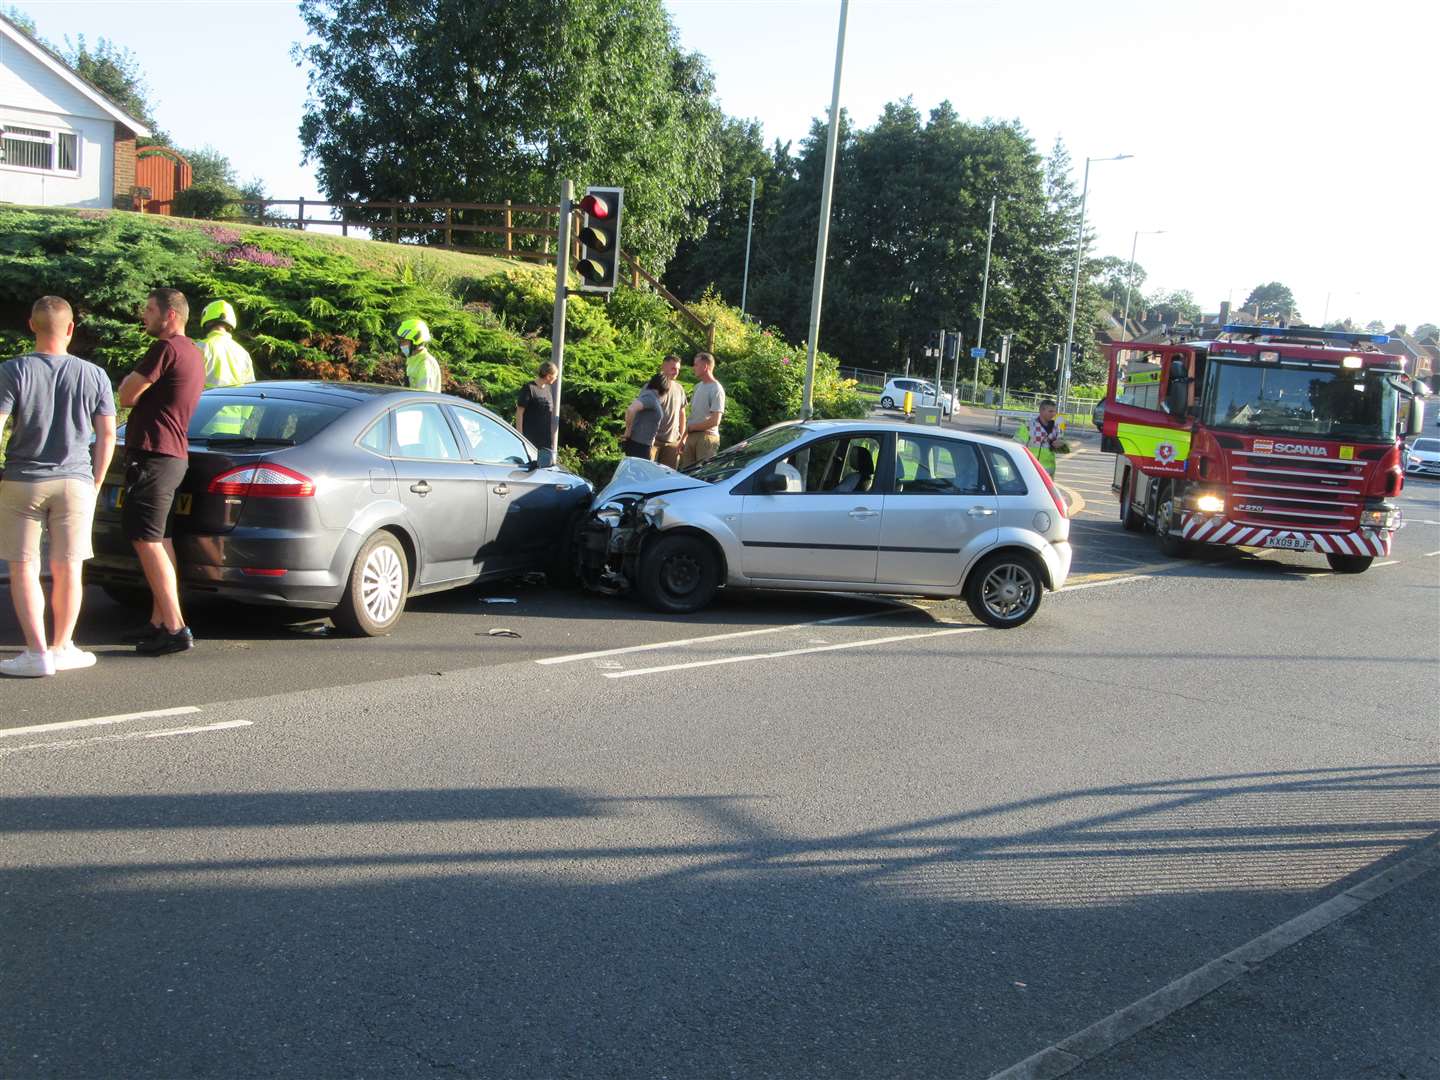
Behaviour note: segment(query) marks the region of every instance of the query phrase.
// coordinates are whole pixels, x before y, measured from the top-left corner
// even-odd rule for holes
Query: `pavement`
[[[521,582],[421,599],[389,639],[332,638],[320,623],[210,608],[194,654],[140,662],[108,644],[96,670],[0,689],[0,1076],[149,1076],[808,1077],[1436,1077],[1437,842],[1440,838],[1440,485],[1410,485],[1394,556],[1361,576],[1331,575],[1315,555],[1172,562],[1119,526],[1108,490],[1109,459],[1084,447],[1060,461],[1060,480],[1087,500],[1075,517],[1076,577],[1021,631],[985,629],[960,605],[812,594],[739,594],[686,619]],[[81,641],[112,640],[131,614],[95,599]]]

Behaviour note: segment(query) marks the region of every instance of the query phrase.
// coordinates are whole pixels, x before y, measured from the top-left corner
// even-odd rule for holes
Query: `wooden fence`
[[[347,237],[351,228],[364,229],[389,242],[400,243],[403,236],[433,237],[423,246],[553,264],[560,206],[514,203],[510,200],[496,204],[461,202],[326,202],[301,198],[292,200],[278,199],[244,200],[248,220],[279,226],[292,226],[303,230],[308,226],[339,227]],[[629,253],[621,251],[633,287],[638,288],[643,280],[681,316],[693,339],[707,351],[714,352],[715,327],[674,296]],[[489,247],[456,242],[456,236],[484,234],[503,237],[503,246]],[[475,223],[470,217],[485,214],[496,214],[495,224]],[[294,217],[274,215],[271,207],[296,207]],[[307,212],[319,209],[340,212],[332,217],[307,217]],[[578,258],[578,218],[572,240],[573,256]],[[539,223],[516,225],[516,215]],[[516,238],[532,239],[530,243],[516,243]]]

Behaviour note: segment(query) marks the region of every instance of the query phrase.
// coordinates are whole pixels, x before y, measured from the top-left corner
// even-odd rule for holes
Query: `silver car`
[[[640,459],[625,459],[598,497],[580,540],[579,565],[582,581],[599,592],[635,592],[662,612],[690,612],[707,605],[721,586],[825,590],[965,598],[978,619],[998,628],[1019,626],[1036,614],[1044,589],[1061,589],[1070,569],[1069,523],[1063,498],[1023,445],[1011,441],[884,421],[813,421],[772,426],[684,473]]]

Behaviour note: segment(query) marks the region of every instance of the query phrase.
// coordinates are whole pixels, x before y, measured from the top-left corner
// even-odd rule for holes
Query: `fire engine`
[[[1423,408],[1418,385],[1405,373],[1401,357],[1378,351],[1389,337],[1302,327],[1225,326],[1217,338],[1165,344],[1122,342],[1107,346],[1109,369],[1106,397],[1095,413],[1104,452],[1116,454],[1113,488],[1118,494],[1120,519],[1127,530],[1153,529],[1162,552],[1175,558],[1198,554],[1209,544],[1322,553],[1336,572],[1359,573],[1388,553],[1401,513],[1393,500],[1403,490],[1403,430],[1421,431]]]

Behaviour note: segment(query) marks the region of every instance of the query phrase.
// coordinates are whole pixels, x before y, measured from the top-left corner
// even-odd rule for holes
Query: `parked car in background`
[[[1419,475],[1440,476],[1440,439],[1427,437],[1413,439],[1405,448],[1405,471],[1407,475]]]
[[[571,538],[593,494],[588,482],[561,469],[539,467],[536,448],[494,413],[463,399],[391,386],[288,381],[212,389],[203,393],[189,429],[189,470],[176,496],[174,537],[182,589],[248,602],[329,611],[338,628],[360,635],[386,634],[399,620],[408,597],[540,569],[565,576],[573,573]],[[120,512],[124,495],[123,446],[99,493],[95,529],[95,556],[86,575],[118,599],[149,603],[138,561],[121,531]]]
[[[907,378],[892,378],[885,385],[881,393],[880,404],[882,408],[889,409],[902,408],[906,391],[913,393],[913,404],[918,407],[934,407],[937,403],[937,389],[933,383],[921,379]],[[941,391],[938,399],[944,415],[949,415],[953,410],[953,396],[947,391]]]
[[[682,474],[642,459],[625,459],[599,496],[581,536],[581,581],[600,592],[634,591],[662,612],[690,612],[707,605],[720,587],[810,589],[965,598],[976,616],[993,627],[1018,627],[1036,614],[1044,590],[1063,588],[1072,561],[1065,501],[1026,448],[1010,440],[912,427],[901,422],[813,421],[772,426]]]

